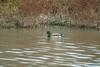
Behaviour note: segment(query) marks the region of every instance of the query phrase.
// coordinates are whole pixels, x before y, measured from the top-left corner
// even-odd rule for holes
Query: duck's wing
[[[52,36],[62,36],[64,34],[54,33],[53,32]]]

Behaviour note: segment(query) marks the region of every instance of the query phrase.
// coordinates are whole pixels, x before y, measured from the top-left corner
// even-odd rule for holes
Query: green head
[[[52,32],[48,31],[47,32],[48,37],[51,37],[51,33]]]

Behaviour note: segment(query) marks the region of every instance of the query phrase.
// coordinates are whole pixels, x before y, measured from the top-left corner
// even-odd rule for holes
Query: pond
[[[43,27],[31,29],[0,29],[0,67],[100,67],[100,31],[89,30],[79,29],[72,29],[64,27],[56,27],[58,26],[46,27],[45,26]],[[55,36],[50,38],[48,38],[46,32],[48,30],[49,30],[54,33],[63,33],[64,35],[63,37],[59,37]]]

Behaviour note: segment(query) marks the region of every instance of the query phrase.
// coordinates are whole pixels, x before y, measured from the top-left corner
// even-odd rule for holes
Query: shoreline
[[[30,28],[28,29],[34,28],[38,28],[42,26],[56,26],[69,28],[80,29],[89,29],[98,30],[99,32],[100,28],[100,27],[94,26],[85,25],[83,24],[84,25],[80,24],[73,24],[65,23],[67,24],[59,23],[49,23],[45,24],[33,25],[25,25],[25,26],[21,24],[15,23],[3,23],[5,24],[0,24],[0,28],[3,29],[13,29],[11,28],[19,29],[24,28],[22,29],[26,29]]]

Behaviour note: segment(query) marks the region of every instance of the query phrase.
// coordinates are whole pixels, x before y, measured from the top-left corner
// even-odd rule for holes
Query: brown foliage
[[[70,17],[76,20],[82,21],[83,20],[90,20],[88,21],[96,19],[95,18],[95,14],[93,12],[95,11],[92,9],[96,7],[94,7],[95,5],[99,0],[22,0],[19,6],[20,13],[27,16],[28,15],[40,15],[42,13],[46,14],[51,12],[51,13],[55,14],[58,13],[56,14],[60,13]],[[98,8],[100,7],[95,6],[98,7],[94,10],[97,11],[98,11]]]
[[[51,7],[52,1],[53,0],[22,0],[22,1],[19,7],[21,13],[23,13],[25,15],[38,15],[42,13],[46,13],[45,14],[50,11],[48,10],[51,9],[52,5]]]
[[[70,0],[69,4],[70,2],[68,10],[71,17],[72,17],[77,20],[82,20],[80,21],[85,20],[92,20],[94,17],[91,10],[92,10],[92,6],[93,0]]]

